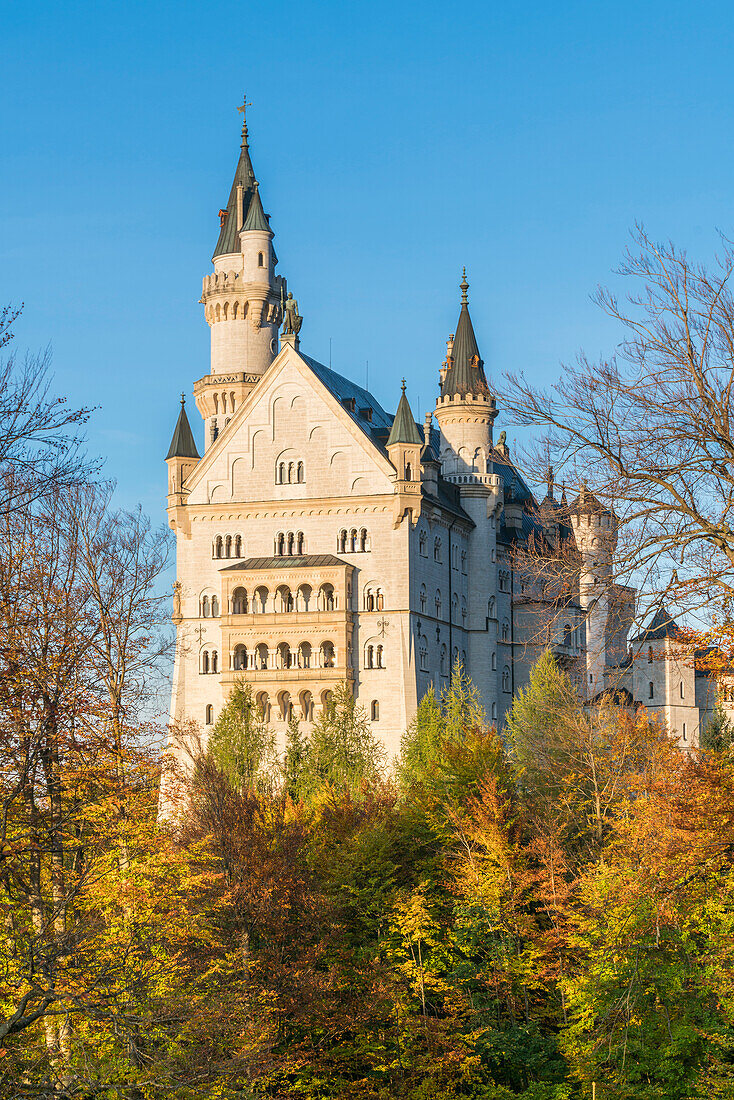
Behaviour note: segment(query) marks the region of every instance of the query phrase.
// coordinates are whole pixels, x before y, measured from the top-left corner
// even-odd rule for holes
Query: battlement
[[[496,414],[496,401],[494,396],[489,396],[482,394],[474,394],[468,393],[464,396],[456,395],[438,396],[436,404],[437,413],[443,409],[450,410],[453,406],[460,408],[469,405],[479,408],[485,408],[488,414]]]

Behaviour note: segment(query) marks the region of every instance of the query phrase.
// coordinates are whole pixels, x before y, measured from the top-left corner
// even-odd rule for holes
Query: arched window
[[[346,553],[347,537],[347,531],[343,528],[339,533],[337,543],[337,548],[339,553]]]
[[[502,624],[501,636],[501,640],[504,642],[510,641],[509,640],[510,629],[508,620],[504,620]]]
[[[217,536],[215,543],[215,549],[214,556],[219,559],[223,557],[223,546],[224,548],[223,540],[221,536]]]
[[[503,692],[507,693],[511,692],[511,675],[509,667],[506,666],[503,671],[503,677],[502,688]]]
[[[286,543],[284,533],[279,533],[276,540],[276,556],[284,556]]]
[[[654,698],[654,684],[651,680],[651,682],[649,682],[649,692],[648,696],[650,700]]]
[[[219,602],[216,595],[211,597],[211,609],[212,617],[219,617]]]
[[[377,610],[384,610],[384,595],[382,589],[378,587],[376,594],[376,602]]]
[[[442,611],[442,602],[440,589],[437,589],[435,595],[435,609],[436,617],[441,619]]]
[[[210,606],[209,597],[205,595],[202,597],[201,604],[201,613],[203,617],[209,617],[210,613]]]
[[[293,483],[295,479],[295,464],[292,460],[288,465],[288,484]]]
[[[419,537],[419,552],[421,556],[426,556],[427,552],[426,548],[427,540],[427,536],[425,531],[421,530]]]
[[[248,608],[247,593],[243,587],[237,587],[232,594],[232,612],[234,615],[247,613]]]
[[[447,666],[448,662],[448,653],[446,645],[443,644],[440,651],[440,672],[442,676],[448,675],[448,670]]]
[[[212,673],[216,674],[219,670],[218,665],[218,651],[214,650],[212,653],[212,663],[211,667]]]
[[[286,722],[290,720],[292,707],[290,695],[289,691],[282,691],[278,694],[279,714],[281,720]]]
[[[365,610],[370,611],[375,611],[375,597],[372,589],[369,588],[365,590],[364,598]]]
[[[259,586],[253,594],[253,600],[252,607],[253,613],[265,613],[267,609],[267,604],[269,592],[266,586]]]
[[[263,670],[268,669],[269,657],[268,647],[266,643],[261,643],[256,646],[254,665],[256,669]]]
[[[313,718],[313,697],[311,692],[307,690],[301,692],[299,697],[301,708],[301,716],[304,721],[311,722]]]
[[[289,669],[291,666],[291,652],[289,644],[286,642],[280,642],[277,648],[277,667],[280,669]]]
[[[304,483],[304,465],[302,461],[297,462],[297,483]]]
[[[256,697],[256,704],[259,715],[263,720],[267,721],[269,718],[269,698],[267,692],[260,692]]]
[[[374,668],[374,647],[371,645],[367,645],[365,652],[365,667],[369,669]]]
[[[495,618],[495,606],[496,602],[494,597],[490,597],[488,604],[488,618]]]
[[[683,741],[687,741],[687,731],[686,722],[682,723],[682,739]]]
[[[367,531],[364,527],[360,530],[359,541],[359,548],[361,552],[366,552],[368,539],[367,538]]]
[[[298,532],[296,540],[296,551],[298,555],[302,555],[304,552],[304,536],[303,532]]]
[[[201,669],[203,674],[209,673],[210,667],[210,659],[208,651],[204,651],[202,655],[202,664]]]
[[[491,714],[492,720],[496,722],[497,716],[497,706],[496,702],[493,702],[491,708]]]
[[[263,252],[259,252],[258,255],[258,267],[263,267],[264,265],[264,256]]]
[[[232,556],[232,539],[231,535],[227,535],[225,539],[225,555],[228,559]]]
[[[461,609],[462,621],[462,625],[465,626],[466,624],[467,612],[467,608],[466,601],[462,596]]]
[[[290,557],[294,554],[295,541],[294,532],[289,532],[287,536],[287,552]]]
[[[452,604],[451,609],[453,622],[458,622],[458,597],[455,593],[452,598]]]
[[[210,704],[206,706],[205,717],[205,725],[213,725],[213,706]]]
[[[321,667],[326,668],[331,668],[335,667],[335,647],[331,641],[323,641],[320,648],[321,663]]]
[[[493,671],[496,670],[496,652],[492,652],[491,659],[491,668]]]
[[[312,659],[312,648],[310,642],[304,641],[298,646],[298,667],[303,668],[310,668]]]
[[[563,626],[564,639],[563,644],[568,647],[572,646],[572,627],[568,623]]]
[[[371,703],[370,714],[372,722],[379,720],[379,701],[374,699]]]
[[[648,646],[648,653],[647,657],[648,663],[653,663],[653,650],[652,646]]]
[[[384,664],[384,651],[382,645],[377,645],[375,653],[376,667],[381,668],[385,667]]]
[[[234,551],[235,557],[240,558],[242,557],[242,537],[238,535],[235,539],[235,547]]]
[[[312,595],[312,589],[310,585],[306,584],[302,584],[298,590],[296,598],[296,607],[298,611],[308,611]]]
[[[405,478],[408,482],[412,481],[412,466],[410,462],[407,462],[405,468]]]
[[[233,668],[237,671],[241,671],[247,668],[247,650],[244,644],[240,644],[235,647],[233,654]]]
[[[428,668],[428,657],[427,642],[425,637],[421,637],[419,644],[419,668],[425,672]]]
[[[276,478],[276,484],[283,484],[285,481],[285,475],[286,467],[284,462],[280,462],[277,467]]]
[[[357,529],[351,529],[349,537],[349,548],[350,552],[357,552]]]
[[[434,561],[441,562],[441,539],[437,537],[434,540]]]
[[[331,611],[336,609],[336,602],[333,585],[326,583],[321,586],[319,593],[319,610]]]
[[[426,612],[426,588],[425,584],[421,584],[420,589],[420,608],[421,612]]]
[[[464,548],[461,552],[461,568],[462,574],[466,575],[467,571],[467,552]]]

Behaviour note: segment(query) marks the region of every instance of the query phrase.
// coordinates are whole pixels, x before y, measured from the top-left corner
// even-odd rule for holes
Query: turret
[[[195,385],[197,407],[207,422],[205,446],[209,446],[247,392],[268,367],[277,353],[277,334],[282,315],[281,303],[286,291],[285,279],[275,274],[277,259],[272,243],[274,235],[265,212],[249,154],[248,132],[244,104],[239,109],[243,114],[240,154],[227,206],[219,211],[220,231],[213,257],[214,273],[204,277],[201,300],[211,332],[211,373]]]
[[[423,450],[423,440],[414,419],[406,394],[406,384],[403,378],[401,397],[386,445],[389,458],[396,470],[394,516],[395,527],[399,524],[406,512],[410,512],[413,524],[417,522],[420,511],[421,487],[421,454]]]
[[[169,517],[172,527],[177,526],[178,509],[186,503],[185,483],[197,464],[200,458],[185,409],[185,397],[182,393],[180,411],[166,459],[168,470],[168,503]]]
[[[608,635],[613,626],[610,622],[609,587],[613,579],[613,556],[617,541],[618,522],[613,512],[602,505],[583,483],[579,496],[568,506],[568,514],[581,558],[579,574],[579,597],[586,616],[586,639],[587,687],[590,698],[605,690],[604,676],[607,666]]]
[[[441,458],[444,477],[459,484],[463,493],[487,482],[489,457],[492,447],[492,427],[497,414],[495,398],[490,392],[468,309],[468,285],[465,268],[461,285],[462,294],[460,314],[455,334],[448,344],[446,361],[441,370],[441,388],[435,413],[441,433]]]

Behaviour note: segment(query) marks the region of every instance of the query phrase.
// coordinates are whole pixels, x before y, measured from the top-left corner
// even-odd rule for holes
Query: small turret
[[[169,449],[166,458],[168,469],[168,508],[173,509],[185,503],[185,482],[196,466],[200,458],[185,409],[185,395],[181,393],[181,407]]]
[[[581,558],[579,573],[579,601],[586,614],[586,653],[588,694],[592,697],[604,690],[610,632],[613,628],[610,619],[610,596],[609,587],[613,579],[613,556],[617,541],[618,521],[613,512],[602,504],[583,482],[579,495],[568,507],[568,516]]]
[[[473,486],[484,485],[489,474],[488,462],[492,446],[492,426],[497,415],[496,402],[489,389],[468,308],[468,285],[465,268],[461,284],[461,308],[455,334],[448,342],[446,361],[441,370],[441,388],[435,413],[442,436],[441,457],[444,477],[460,485],[462,493],[473,491]]]
[[[406,382],[403,378],[401,397],[386,445],[389,458],[396,470],[394,524],[398,525],[407,511],[411,512],[413,523],[417,522],[420,510],[421,484],[421,454],[424,442],[416,424],[406,394]]]

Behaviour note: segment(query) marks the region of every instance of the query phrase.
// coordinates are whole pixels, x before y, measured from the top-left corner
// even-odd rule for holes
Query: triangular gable
[[[312,367],[310,362],[289,345],[281,350],[263,376],[246,396],[226,427],[221,431],[216,440],[208,449],[187,481],[186,489],[191,493],[208,480],[213,469],[223,457],[227,457],[238,434],[243,430],[255,408],[263,401],[289,367],[295,367],[301,380],[307,383],[337,423],[343,428],[369,461],[391,480],[394,476],[394,470],[382,447],[346,408]],[[381,416],[386,418],[384,411],[379,409]]]

